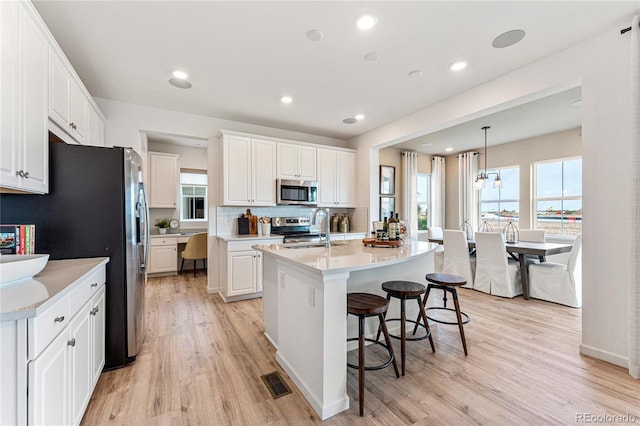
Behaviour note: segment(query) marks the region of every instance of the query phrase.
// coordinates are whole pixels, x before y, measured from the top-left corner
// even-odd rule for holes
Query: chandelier
[[[493,185],[494,188],[502,188],[502,181],[498,172],[487,172],[487,131],[491,126],[485,126],[481,128],[484,130],[484,171],[479,172],[477,177],[475,181],[475,185],[476,189],[480,189],[484,188],[485,184],[489,179],[489,175],[496,175]]]

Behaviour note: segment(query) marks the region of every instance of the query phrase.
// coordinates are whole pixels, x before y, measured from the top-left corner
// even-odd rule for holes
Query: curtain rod
[[[620,33],[621,35],[632,30],[631,26],[624,29],[620,30]]]

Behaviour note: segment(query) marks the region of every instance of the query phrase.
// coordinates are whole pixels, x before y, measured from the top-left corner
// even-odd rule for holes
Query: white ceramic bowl
[[[36,254],[32,255],[0,255],[0,286],[3,286],[29,279],[36,275],[43,270],[47,263],[49,258],[49,254]]]

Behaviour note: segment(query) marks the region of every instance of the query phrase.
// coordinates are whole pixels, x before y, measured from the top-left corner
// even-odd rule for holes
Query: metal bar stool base
[[[364,370],[370,371],[373,370],[380,370],[385,368],[389,366],[394,361],[395,357],[393,353],[389,349],[388,345],[371,338],[365,338],[364,340],[381,346],[387,350],[389,357],[387,361],[382,364],[374,366],[366,366],[365,364]],[[347,362],[347,366],[355,369],[359,369],[359,364],[354,364]],[[359,340],[358,336],[353,338],[348,338],[346,342],[353,341],[357,341]]]
[[[458,325],[457,321],[454,322],[450,321],[439,320],[427,315],[428,319],[434,322],[439,323],[451,325]],[[427,313],[431,310],[443,310],[450,311],[455,313],[456,309],[452,308],[438,307],[432,307],[428,308],[424,308]],[[460,315],[466,319],[461,324],[466,324],[470,322],[470,317],[465,313],[461,311]],[[390,335],[392,338],[396,336]],[[419,325],[422,326],[421,322]]]
[[[424,329],[426,334],[424,336],[412,337],[405,337],[405,341],[417,341],[424,340],[431,337],[431,330],[425,327],[425,326],[422,322],[418,322],[411,320],[406,319],[405,322],[413,324]],[[402,318],[393,318],[389,319],[385,319],[387,323],[397,321],[402,322]],[[400,340],[403,337],[389,333],[389,336],[396,339]],[[427,316],[428,319],[432,319],[431,318]],[[415,334],[415,331],[412,333]]]

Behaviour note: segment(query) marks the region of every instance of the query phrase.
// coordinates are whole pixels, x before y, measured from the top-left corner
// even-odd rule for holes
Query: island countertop
[[[293,262],[309,270],[323,274],[351,271],[356,271],[400,263],[433,251],[437,248],[438,244],[410,240],[398,247],[375,247],[365,246],[361,240],[342,241],[332,242],[330,248],[318,247],[293,248],[289,245],[283,244],[256,245],[252,248],[281,259]]]

